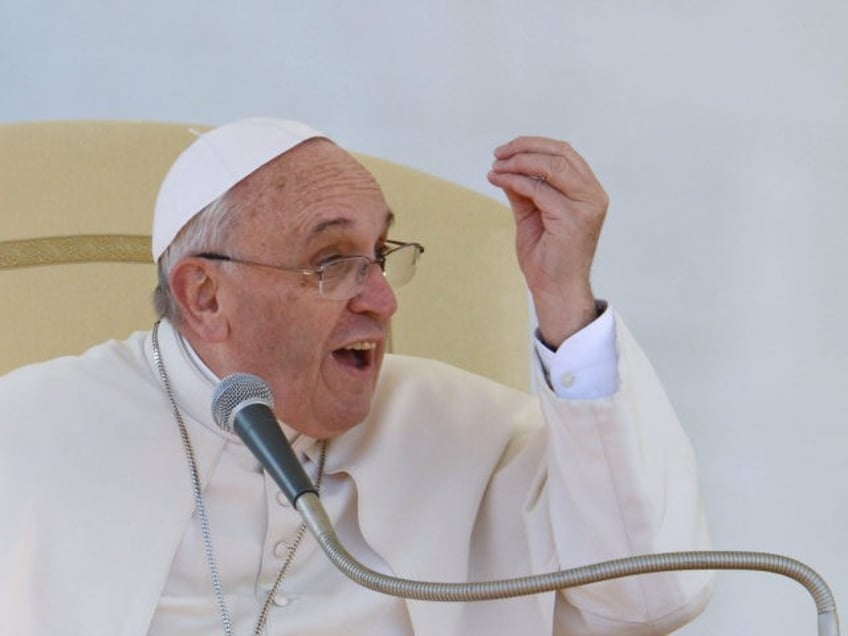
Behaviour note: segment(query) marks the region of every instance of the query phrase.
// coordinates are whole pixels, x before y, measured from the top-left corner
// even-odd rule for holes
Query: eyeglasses
[[[418,243],[386,240],[378,255],[374,258],[363,256],[345,256],[333,258],[316,267],[288,267],[266,264],[232,257],[215,253],[198,253],[196,257],[214,260],[226,261],[244,265],[269,268],[286,272],[297,272],[306,277],[317,276],[319,293],[325,298],[333,300],[347,300],[359,294],[365,286],[370,267],[375,264],[379,266],[390,285],[395,288],[404,285],[413,278],[420,255],[424,252],[424,247]]]

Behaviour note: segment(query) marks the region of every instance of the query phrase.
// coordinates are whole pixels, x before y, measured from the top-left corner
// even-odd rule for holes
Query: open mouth
[[[344,366],[360,370],[370,367],[374,359],[374,353],[376,349],[376,343],[372,341],[361,341],[333,351],[333,356],[338,362]]]

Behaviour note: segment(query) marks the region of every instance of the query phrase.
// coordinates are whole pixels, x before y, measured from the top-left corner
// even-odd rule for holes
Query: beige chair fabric
[[[171,162],[203,127],[168,123],[101,121],[62,121],[0,124],[0,297],[2,304],[0,339],[0,373],[30,362],[76,353],[109,338],[123,339],[134,330],[148,329],[155,318],[150,304],[156,276],[150,253],[150,228],[156,192]],[[398,291],[400,309],[393,324],[392,349],[397,352],[440,359],[519,388],[528,387],[529,327],[526,294],[514,257],[512,218],[507,207],[468,190],[403,166],[368,156],[356,155],[378,178],[397,217],[393,238],[423,242],[426,248],[416,280]]]

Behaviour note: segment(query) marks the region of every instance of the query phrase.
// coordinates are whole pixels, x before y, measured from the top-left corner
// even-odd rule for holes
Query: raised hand
[[[516,224],[516,248],[518,260],[534,300],[541,338],[550,346],[556,348],[568,337],[596,318],[595,302],[590,283],[590,271],[609,201],[607,194],[584,159],[566,142],[540,137],[519,137],[495,150],[495,160],[488,176],[490,182],[504,191],[512,207]]]

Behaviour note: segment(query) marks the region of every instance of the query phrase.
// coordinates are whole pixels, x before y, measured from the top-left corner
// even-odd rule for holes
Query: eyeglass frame
[[[245,265],[263,267],[285,272],[292,272],[299,273],[305,276],[318,276],[318,292],[323,298],[334,299],[323,292],[324,272],[328,266],[344,261],[363,260],[367,263],[366,268],[376,264],[380,266],[381,272],[385,275],[385,266],[387,257],[393,253],[405,248],[415,247],[415,256],[412,264],[415,265],[425,250],[422,244],[415,242],[407,242],[391,240],[384,240],[384,246],[389,245],[394,246],[374,258],[362,255],[355,255],[334,257],[315,267],[305,266],[283,266],[275,265],[233,257],[215,252],[205,252],[193,255],[194,257],[225,262],[230,262]],[[348,300],[357,294],[346,298],[339,298],[334,300]]]

